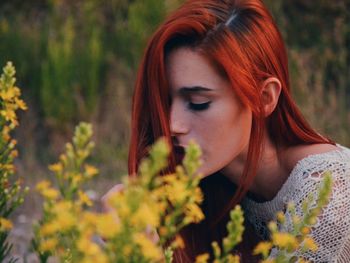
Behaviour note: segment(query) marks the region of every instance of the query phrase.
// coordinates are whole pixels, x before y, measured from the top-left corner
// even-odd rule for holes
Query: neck
[[[264,142],[263,147],[257,169],[257,172],[252,184],[249,189],[249,194],[253,196],[258,199],[267,200],[271,200],[275,196],[282,186],[285,181],[288,177],[289,173],[285,167],[283,160],[281,157],[283,151],[278,149],[271,141],[266,132],[265,133]],[[248,146],[240,155],[221,171],[224,175],[234,183],[238,185],[240,177],[242,175],[247,158]]]

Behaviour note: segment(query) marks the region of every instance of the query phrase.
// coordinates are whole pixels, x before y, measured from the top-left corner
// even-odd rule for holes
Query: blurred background
[[[130,117],[131,99],[137,66],[149,36],[168,13],[175,9],[183,0],[14,0],[0,0],[0,65],[4,66],[7,60],[13,61],[17,71],[17,84],[22,90],[24,99],[29,106],[29,110],[20,114],[20,125],[15,135],[19,143],[20,156],[17,161],[18,174],[23,178],[25,185],[33,186],[38,180],[49,175],[47,165],[56,161],[66,142],[71,139],[75,125],[80,121],[87,121],[93,123],[96,148],[91,162],[99,166],[100,174],[91,186],[92,191],[97,199],[126,173],[127,155],[130,130]],[[265,0],[284,37],[288,49],[293,95],[306,117],[318,131],[330,137],[342,145],[350,146],[350,0],[324,0],[316,1],[294,0]],[[24,205],[16,216],[18,226],[24,226],[40,213],[37,209],[39,200],[31,191]],[[27,253],[26,236],[23,229],[19,227],[13,231],[13,237],[18,240],[24,240],[16,245],[15,250],[19,253]]]

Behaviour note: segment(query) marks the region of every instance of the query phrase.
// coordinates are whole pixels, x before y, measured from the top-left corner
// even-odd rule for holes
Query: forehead
[[[222,91],[226,89],[230,89],[230,83],[218,70],[211,61],[199,52],[189,48],[183,47],[172,50],[167,56],[166,61],[166,72],[170,87],[173,92],[184,87],[205,87],[215,91]]]

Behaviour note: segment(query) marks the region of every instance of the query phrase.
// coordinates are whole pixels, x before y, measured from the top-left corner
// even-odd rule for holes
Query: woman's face
[[[170,52],[167,57],[166,64],[167,77],[169,81],[171,92],[171,99],[170,128],[175,144],[186,147],[192,138],[201,146],[203,164],[199,171],[205,176],[209,175],[224,168],[224,172],[239,168],[244,163],[249,142],[252,119],[252,114],[251,110],[243,106],[236,96],[231,85],[227,79],[220,75],[214,66],[210,63],[208,59],[199,53],[189,48],[179,48]]]

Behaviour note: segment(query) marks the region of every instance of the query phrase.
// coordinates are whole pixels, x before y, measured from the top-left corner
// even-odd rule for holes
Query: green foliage
[[[350,58],[349,50],[350,36],[350,18],[348,10],[349,1],[345,0],[333,2],[329,1],[319,1],[265,0],[266,4],[272,12],[283,35],[289,51],[292,91],[303,112],[314,127],[318,130],[343,144],[349,145],[350,116],[349,112],[350,106],[350,75],[348,71]],[[320,116],[319,112],[328,112]]]
[[[98,19],[93,11],[95,4],[91,1],[85,1],[80,15],[86,18],[82,21],[77,21],[73,12],[63,16],[60,12],[63,7],[53,4],[52,17],[49,17],[48,26],[48,42],[46,59],[42,65],[42,81],[40,97],[44,113],[47,119],[54,127],[58,127],[63,124],[71,123],[76,118],[86,118],[94,112],[99,96],[99,91],[101,90],[102,68],[104,63],[102,49],[103,51],[101,30]],[[84,29],[78,31],[80,26]]]
[[[28,21],[23,17],[19,15],[9,16],[0,16],[0,65],[5,65],[7,61],[11,60],[16,65],[16,70],[21,77],[20,84],[30,89],[31,97],[35,102],[38,102],[40,83],[40,72],[42,53],[42,40],[37,25],[35,24],[28,26]]]
[[[116,26],[116,41],[118,53],[131,67],[136,68],[148,39],[159,23],[165,18],[166,10],[165,1],[153,0],[136,0],[129,4],[127,8],[127,17],[125,22],[117,21]]]
[[[75,93],[73,83],[74,76],[73,55],[73,43],[75,35],[72,19],[68,19],[63,25],[61,31],[58,36],[54,36],[48,39],[47,56],[47,60],[43,62],[42,71],[42,78],[41,101],[46,116],[53,121],[56,121],[60,123],[66,123],[71,120],[76,109],[75,110],[74,96],[71,96]],[[64,101],[63,106],[61,106]]]

